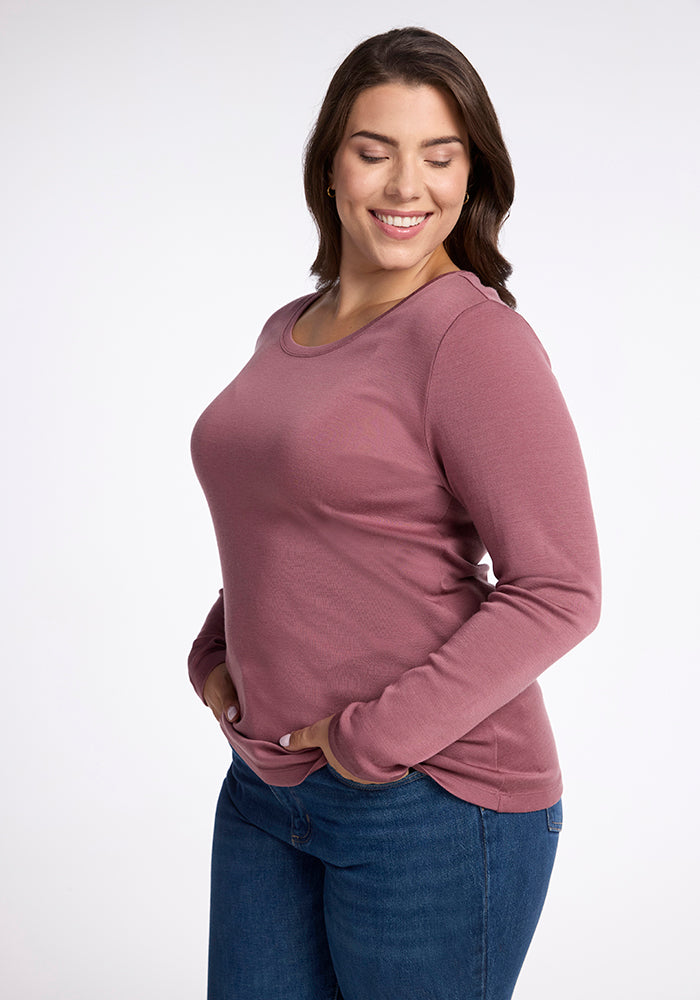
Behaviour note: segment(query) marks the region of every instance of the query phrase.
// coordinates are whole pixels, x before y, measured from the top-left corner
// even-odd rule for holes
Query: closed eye
[[[359,157],[363,162],[370,163],[377,163],[387,159],[387,157],[381,156],[374,156],[364,153],[360,153]],[[453,162],[450,158],[449,160],[439,161],[426,161],[432,166],[440,168],[448,167]]]

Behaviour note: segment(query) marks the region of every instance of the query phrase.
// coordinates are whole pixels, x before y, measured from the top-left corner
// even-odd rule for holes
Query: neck
[[[386,304],[400,301],[434,278],[444,273],[460,270],[453,263],[441,244],[428,258],[412,268],[391,270],[360,271],[341,261],[339,281],[333,293],[333,311],[337,319],[342,319],[374,305]]]

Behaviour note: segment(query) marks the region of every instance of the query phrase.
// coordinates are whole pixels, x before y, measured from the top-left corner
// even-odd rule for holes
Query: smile
[[[371,214],[385,224],[401,228],[411,228],[419,225],[427,218],[427,214],[411,216],[401,216],[385,214],[371,210]]]
[[[432,213],[424,213],[412,215],[399,215],[388,212],[381,212],[374,210],[369,210],[369,214],[373,220],[374,225],[386,237],[393,241],[403,242],[412,240],[418,237],[429,223]]]

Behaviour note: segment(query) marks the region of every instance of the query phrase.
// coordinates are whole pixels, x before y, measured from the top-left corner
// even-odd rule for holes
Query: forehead
[[[457,133],[466,140],[466,130],[460,110],[453,96],[440,88],[427,84],[410,84],[395,82],[368,88],[359,94],[351,108],[345,132],[345,139],[358,130],[369,130],[399,137],[403,135],[414,135],[424,138],[450,133]]]

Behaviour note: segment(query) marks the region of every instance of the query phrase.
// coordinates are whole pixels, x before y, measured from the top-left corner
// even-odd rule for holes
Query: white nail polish
[[[286,734],[280,738],[279,743],[283,748],[288,748],[289,746],[291,734]]]
[[[238,716],[238,712],[234,706],[229,706],[226,714],[227,718],[230,722],[234,722]]]

